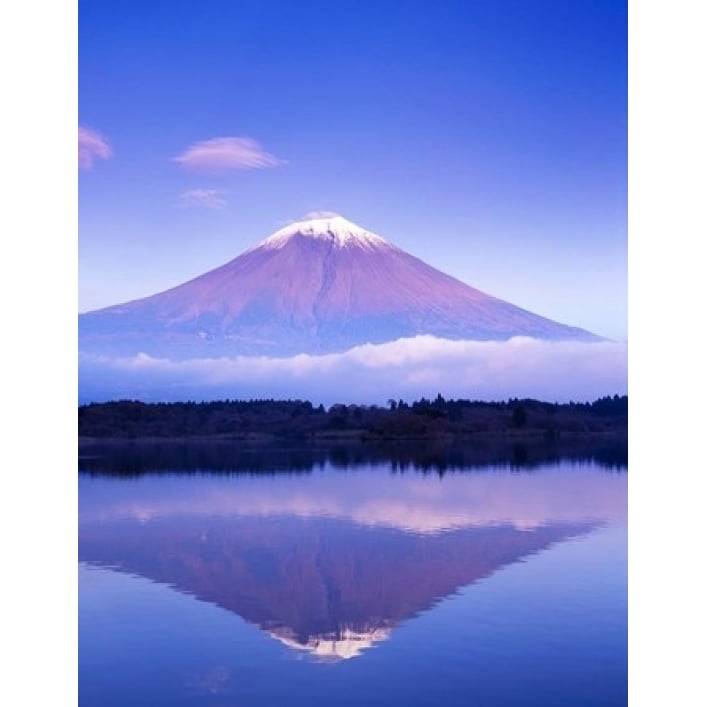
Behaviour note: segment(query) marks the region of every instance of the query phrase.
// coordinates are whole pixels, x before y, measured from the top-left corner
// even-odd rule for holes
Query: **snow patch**
[[[332,214],[318,214],[314,217],[292,223],[277,231],[260,243],[258,247],[277,249],[284,247],[293,237],[303,236],[331,242],[337,247],[356,246],[371,249],[391,246],[384,238],[352,222],[341,216]]]

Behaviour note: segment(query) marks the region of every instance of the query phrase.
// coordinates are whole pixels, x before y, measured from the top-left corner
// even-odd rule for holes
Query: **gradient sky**
[[[540,314],[619,340],[626,340],[627,198],[627,14],[625,2],[590,0],[554,1],[246,0],[187,2],[81,0],[79,7],[79,118],[84,152],[80,153],[79,220],[80,312],[165,290],[231,259],[286,223],[316,209],[338,212],[464,282]]]

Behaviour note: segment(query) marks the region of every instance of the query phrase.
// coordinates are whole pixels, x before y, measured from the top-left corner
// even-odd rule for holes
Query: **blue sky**
[[[84,0],[79,4],[79,117],[88,150],[79,181],[79,307],[82,312],[166,289],[235,257],[288,221],[314,210],[336,211],[469,284],[538,313],[618,340],[626,340],[627,198],[626,170],[627,128],[626,5],[618,1],[533,2],[293,1],[115,2]],[[218,138],[228,138],[234,160],[220,169],[192,158]]]

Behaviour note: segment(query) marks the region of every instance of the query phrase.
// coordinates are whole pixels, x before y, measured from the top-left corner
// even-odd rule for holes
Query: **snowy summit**
[[[277,231],[260,243],[258,247],[271,248],[283,248],[293,237],[302,236],[330,241],[338,247],[356,246],[365,248],[385,246],[391,246],[384,238],[350,221],[342,216],[334,214],[318,214],[313,217],[292,223]]]

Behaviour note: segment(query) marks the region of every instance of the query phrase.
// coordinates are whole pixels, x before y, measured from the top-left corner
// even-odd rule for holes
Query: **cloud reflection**
[[[172,494],[164,491],[171,488],[168,479],[145,478],[138,486],[113,483],[109,496],[83,507],[81,518],[88,521],[131,518],[143,523],[151,519],[184,516],[229,515],[258,517],[293,516],[300,518],[337,518],[372,527],[381,526],[419,533],[435,533],[447,530],[505,523],[519,529],[526,529],[559,522],[620,522],[626,519],[627,493],[625,477],[591,468],[568,472],[565,465],[554,469],[520,475],[504,470],[482,473],[447,475],[442,484],[435,478],[415,474],[391,475],[374,468],[361,468],[353,473],[342,473],[330,468],[309,476],[243,477],[226,481],[218,478],[181,477]]]

